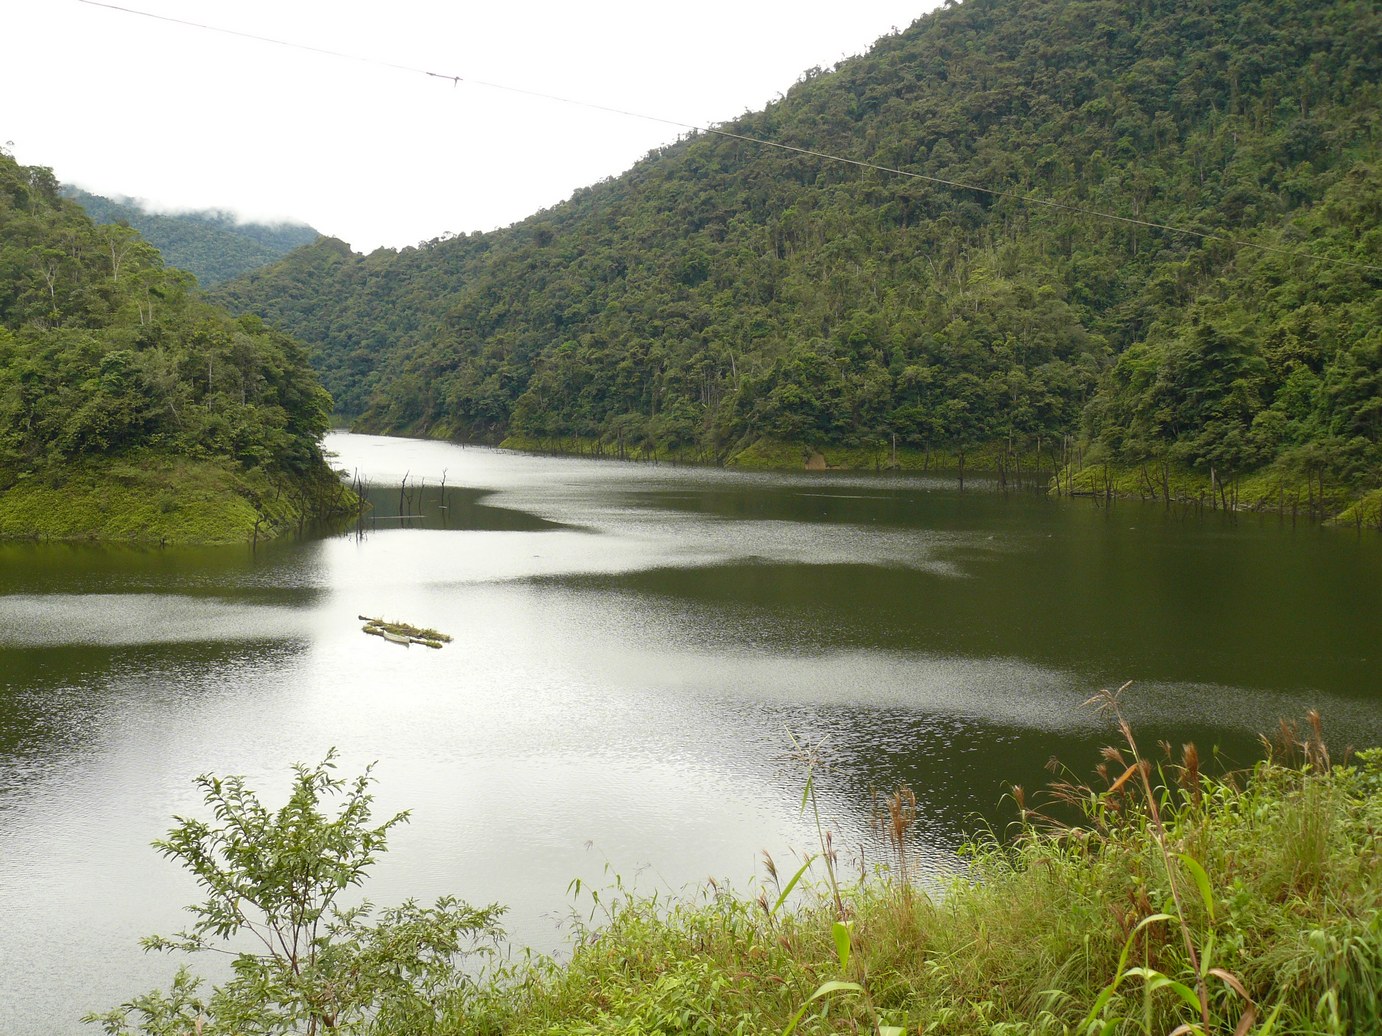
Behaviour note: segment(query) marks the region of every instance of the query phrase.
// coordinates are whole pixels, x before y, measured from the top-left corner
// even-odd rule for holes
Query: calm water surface
[[[289,762],[316,760],[335,745],[347,774],[377,759],[379,812],[413,809],[368,886],[376,903],[454,893],[475,902],[506,902],[513,941],[555,952],[564,945],[571,879],[683,891],[713,876],[751,887],[761,849],[785,858],[810,849],[814,835],[797,812],[804,774],[786,758],[789,732],[824,751],[823,811],[846,855],[882,858],[869,826],[870,790],[910,782],[918,794],[923,853],[939,868],[979,822],[1006,823],[999,799],[1010,782],[1039,786],[1051,754],[1087,773],[1109,728],[1080,703],[1094,690],[1135,679],[1128,706],[1146,741],[1194,739],[1236,761],[1252,760],[1256,733],[1317,706],[1338,743],[1382,743],[1382,538],[1263,519],[1184,518],[1154,507],[958,491],[948,482],[881,476],[757,475],[532,457],[406,440],[333,435],[339,465],[370,479],[376,511],[359,531],[250,548],[147,550],[0,544],[0,1011],[0,1034],[80,1033],[76,1018],[168,981],[176,962],[140,952],[137,937],[182,926],[196,889],[148,844],[201,804],[190,780],[201,771],[246,773],[270,797],[287,788]],[[402,648],[360,633],[359,613],[397,618],[453,633],[446,649]]]

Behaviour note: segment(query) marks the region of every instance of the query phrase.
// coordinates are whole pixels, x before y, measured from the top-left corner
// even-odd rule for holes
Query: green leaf
[[[1274,1029],[1278,1017],[1284,1006],[1284,1002],[1277,1004],[1259,1032],[1258,1036],[1270,1036]]]
[[[807,1004],[823,996],[838,992],[850,992],[863,993],[863,987],[857,983],[839,980],[831,980],[822,984],[808,999]]]
[[[842,971],[847,970],[851,954],[851,932],[850,925],[844,922],[836,921],[832,927],[832,935],[840,965]]]
[[[824,983],[815,990],[798,1011],[783,1031],[782,1036],[789,1036],[795,1030],[811,1004],[822,997],[839,992],[848,992],[863,993],[862,986],[856,983],[835,980],[831,980]]]
[[[1140,932],[1151,924],[1175,919],[1173,915],[1162,913],[1157,913],[1144,918],[1129,935],[1122,950],[1114,977],[1099,993],[1087,1014],[1078,1027],[1080,1031],[1095,1032],[1095,1023],[1107,1006],[1113,995],[1125,977],[1141,969],[1127,970],[1127,962],[1133,943]],[[1110,1027],[1117,1019],[1112,1019],[1098,1031],[1103,1032],[1113,1031]]]
[[[1202,866],[1194,858],[1187,854],[1182,853],[1177,855],[1184,866],[1188,870],[1198,886],[1201,898],[1211,922],[1213,922],[1215,916],[1213,895],[1208,875]]]
[[[1197,994],[1185,984],[1173,979],[1161,972],[1150,968],[1134,967],[1125,972],[1128,977],[1141,977],[1146,983],[1149,991],[1155,992],[1168,987],[1179,996],[1197,1015],[1200,1011],[1202,1006]]]
[[[814,861],[815,856],[809,856],[806,860],[785,886],[769,912],[773,916],[779,910],[804,874]]]

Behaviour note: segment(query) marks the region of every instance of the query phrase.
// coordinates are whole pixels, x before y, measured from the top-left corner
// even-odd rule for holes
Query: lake
[[[0,1031],[10,1036],[86,1032],[76,1019],[170,980],[176,961],[140,952],[139,936],[182,928],[196,887],[148,844],[202,804],[191,780],[200,772],[241,773],[273,800],[287,789],[292,761],[316,762],[334,745],[347,775],[376,760],[378,815],[412,809],[366,888],[378,904],[452,893],[476,903],[505,902],[514,943],[560,952],[573,910],[589,911],[570,883],[692,893],[710,876],[752,889],[764,850],[789,863],[815,847],[815,829],[799,810],[805,773],[791,758],[791,739],[817,747],[829,767],[817,777],[823,814],[849,871],[884,860],[870,824],[872,794],[908,782],[917,793],[919,853],[933,870],[953,864],[956,848],[986,824],[1000,830],[1013,816],[999,801],[1013,782],[1040,787],[1052,755],[1086,776],[1113,735],[1108,719],[1081,705],[1096,690],[1134,680],[1124,699],[1145,746],[1193,739],[1233,765],[1254,761],[1259,733],[1316,706],[1336,747],[1382,743],[1382,536],[1261,516],[1189,515],[1155,505],[1054,499],[917,477],[839,473],[762,474],[529,456],[429,442],[332,434],[338,465],[368,480],[375,511],[350,530],[249,547],[162,549],[0,543],[0,999]],[[360,614],[399,619],[453,634],[446,648],[402,647],[361,633]]]

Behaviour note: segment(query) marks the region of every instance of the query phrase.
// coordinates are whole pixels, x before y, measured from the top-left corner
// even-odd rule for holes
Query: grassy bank
[[[1331,760],[1313,712],[1303,727],[1283,725],[1266,759],[1250,771],[1208,776],[1191,745],[1143,752],[1118,711],[1118,694],[1103,692],[1095,700],[1116,719],[1121,743],[1103,750],[1093,782],[1074,781],[1062,770],[1041,797],[1013,789],[1014,822],[1001,838],[986,831],[961,853],[952,873],[915,880],[917,799],[905,788],[882,798],[876,815],[893,863],[845,885],[817,802],[814,751],[796,744],[793,757],[805,763],[803,804],[817,820],[820,851],[794,873],[779,872],[770,859],[758,894],[740,895],[713,882],[695,898],[648,898],[619,885],[594,891],[575,885],[580,912],[569,959],[491,957],[502,908],[474,908],[451,897],[382,910],[336,903],[372,866],[404,813],[378,823],[371,813],[371,776],[336,777],[333,750],[316,766],[297,765],[288,804],[271,810],[237,776],[197,778],[213,821],[181,818],[156,848],[189,868],[205,895],[190,933],[144,939],[145,948],[223,955],[242,936],[233,975],[208,992],[188,968],[171,984],[90,1019],[111,1036],[223,1036],[293,1032],[423,1036],[622,1036],[827,1034],[992,1036],[1269,1036],[1364,1036],[1378,1032],[1382,1009],[1382,749]],[[486,971],[468,970],[477,954],[490,962]]]
[[[1360,497],[1345,488],[1268,470],[1245,475],[1223,483],[1205,474],[1157,465],[1130,467],[1089,463],[1081,467],[1066,467],[1052,479],[1051,490],[1072,495],[1137,499],[1205,510],[1236,510],[1273,512],[1309,520],[1330,520],[1338,524],[1382,527],[1382,490],[1375,490]]]
[[[838,470],[843,471],[896,471],[957,477],[962,470],[968,475],[990,477],[1001,470],[1006,477],[1045,480],[1052,468],[1051,458],[1038,455],[1035,451],[1011,451],[998,442],[961,453],[956,451],[922,449],[883,443],[861,446],[815,446],[762,439],[741,443],[718,454],[713,449],[692,447],[670,448],[620,442],[591,437],[537,437],[511,436],[502,441],[499,447],[524,452],[642,462],[716,465],[752,471]]]
[[[1041,485],[1054,494],[1162,502],[1205,510],[1267,511],[1300,518],[1361,527],[1382,528],[1382,488],[1360,496],[1344,487],[1269,470],[1238,477],[1225,484],[1203,473],[1157,466],[1122,467],[1083,457],[1080,463],[1061,466],[1061,453],[1009,449],[1005,443],[988,443],[963,452],[892,445],[883,441],[865,446],[831,446],[758,440],[741,443],[718,455],[712,449],[671,449],[619,443],[592,437],[510,437],[500,447],[525,452],[658,463],[708,464],[749,471],[892,471],[955,478],[994,480],[1006,485]]]
[[[1339,525],[1382,529],[1382,489],[1377,489],[1350,503],[1333,521]]]
[[[778,904],[790,876],[778,875],[757,900],[712,887],[699,902],[677,904],[606,894],[604,927],[583,932],[568,963],[529,962],[502,972],[435,1031],[462,1034],[780,1034],[800,1012],[801,1033],[1170,1033],[1377,1033],[1382,997],[1382,752],[1363,753],[1344,767],[1332,766],[1316,733],[1308,728],[1251,773],[1213,779],[1200,774],[1193,752],[1140,767],[1130,744],[1107,752],[1096,787],[1056,785],[1056,794],[1082,818],[1069,828],[1046,824],[1024,808],[1015,842],[984,837],[969,849],[969,867],[929,893],[887,876],[839,891],[819,884],[795,911]],[[911,817],[905,797],[894,800],[886,824],[905,867]]]
[[[247,472],[233,464],[148,453],[138,453],[27,474],[0,492],[0,538],[172,544],[237,543],[269,538],[319,517],[349,510],[353,499],[349,491],[327,472],[313,479],[269,474],[261,470]]]
[[[804,470],[895,471],[916,474],[927,473],[956,478],[963,472],[967,476],[991,478],[1001,472],[1003,478],[1015,480],[1045,479],[1051,469],[1051,458],[1038,455],[1035,450],[1022,451],[1010,450],[1004,443],[990,443],[964,452],[893,445],[883,442],[861,446],[826,446],[812,447],[769,440],[757,440],[738,449],[726,459],[726,466],[749,470]]]
[[[690,447],[678,448],[662,448],[647,444],[621,443],[617,440],[609,441],[600,438],[576,436],[540,437],[511,435],[501,441],[498,447],[520,452],[599,459],[609,459],[653,463],[715,465],[718,460],[713,449]]]

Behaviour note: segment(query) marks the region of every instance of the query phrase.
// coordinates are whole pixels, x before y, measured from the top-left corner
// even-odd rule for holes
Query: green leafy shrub
[[[499,938],[499,907],[473,908],[449,896],[426,908],[411,901],[375,914],[370,902],[342,905],[342,893],[361,884],[379,854],[385,851],[389,830],[408,819],[404,812],[373,826],[370,770],[349,781],[334,776],[334,751],[314,767],[298,765],[289,801],[275,812],[266,808],[241,777],[200,776],[196,781],[215,820],[182,819],[155,847],[193,873],[207,898],[188,908],[197,920],[187,932],[144,939],[145,949],[204,953],[253,944],[254,949],[235,952],[232,978],[202,995],[202,981],[181,967],[167,992],[153,991],[108,1013],[87,1017],[111,1036],[149,1036],[282,1034],[434,1032],[443,1015],[454,1017],[473,986],[461,963]],[[333,817],[322,811],[323,799],[341,797],[340,809]]]

